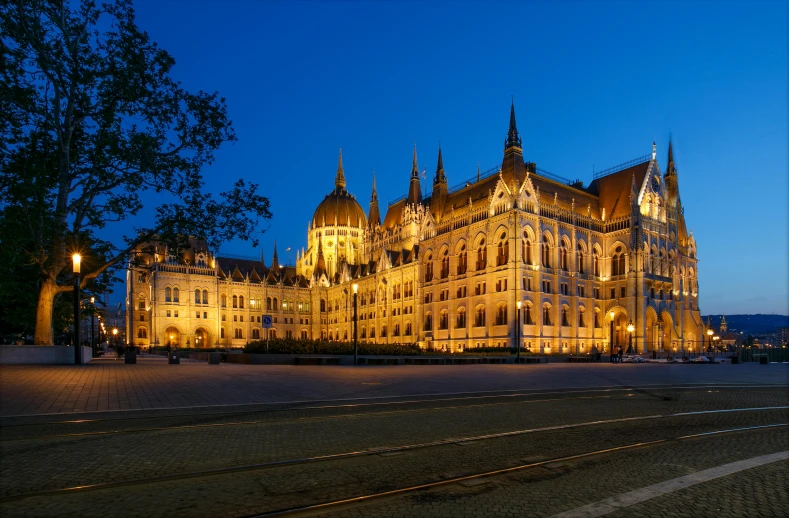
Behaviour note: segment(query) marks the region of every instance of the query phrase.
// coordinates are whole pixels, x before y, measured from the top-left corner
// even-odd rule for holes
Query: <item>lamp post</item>
[[[517,322],[516,333],[517,363],[520,364],[520,342],[521,320],[521,311],[522,303],[520,300],[516,302],[517,312]]]
[[[112,332],[113,336],[113,344],[115,347],[117,353],[117,338],[118,330],[117,328],[113,328]]]
[[[708,328],[706,332],[708,336],[708,345],[707,352],[712,352],[712,336],[714,332],[712,328]]]
[[[610,353],[613,354],[614,338],[614,315],[615,315],[614,311],[610,311],[609,315],[611,319],[610,326]]]
[[[93,356],[97,355],[96,354],[95,339],[94,340],[95,332],[94,324],[95,302],[95,297],[90,297],[91,305],[91,347]]]
[[[80,282],[80,272],[81,256],[75,252],[72,257],[73,262],[74,284],[74,336],[75,358],[75,364],[80,364]]]
[[[357,313],[357,306],[358,286],[357,282],[352,285],[353,291],[353,324],[354,358],[354,366],[358,365],[358,336]]]
[[[633,352],[632,339],[633,341],[633,333],[635,329],[635,326],[632,321],[629,321],[627,325],[627,330],[629,334],[629,341],[628,354],[632,354]]]
[[[712,337],[713,343],[715,344],[713,348],[713,352],[714,351],[716,350],[718,346],[718,342],[720,338],[718,335],[716,335]]]

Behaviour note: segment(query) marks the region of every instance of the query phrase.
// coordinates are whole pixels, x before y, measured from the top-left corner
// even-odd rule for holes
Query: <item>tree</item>
[[[216,93],[189,92],[169,75],[176,61],[136,26],[130,0],[121,0],[100,4],[91,0],[11,0],[0,5],[0,192],[0,213],[3,243],[10,237],[25,244],[12,267],[34,266],[38,279],[34,339],[37,344],[53,344],[53,307],[57,295],[71,291],[71,253],[82,253],[82,287],[121,267],[136,247],[155,238],[176,247],[185,245],[190,235],[204,240],[214,247],[231,238],[251,239],[261,219],[271,218],[268,199],[257,193],[257,185],[237,180],[230,190],[217,196],[203,192],[202,168],[212,162],[219,145],[236,140],[224,99]],[[147,205],[155,205],[155,223],[124,233],[118,223],[141,214]]]

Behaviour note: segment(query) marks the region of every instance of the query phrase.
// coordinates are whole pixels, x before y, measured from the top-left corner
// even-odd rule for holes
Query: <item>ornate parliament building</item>
[[[141,255],[127,273],[128,337],[138,346],[239,347],[267,336],[338,340],[353,339],[353,291],[358,290],[358,340],[382,343],[416,343],[425,348],[453,351],[479,347],[514,347],[518,335],[523,349],[542,354],[580,354],[622,346],[643,353],[699,350],[704,335],[699,309],[696,243],[685,222],[671,142],[665,167],[660,166],[653,143],[651,154],[594,175],[589,186],[555,177],[525,160],[512,106],[501,167],[449,189],[440,148],[430,196],[423,196],[415,148],[407,195],[387,205],[383,218],[374,179],[367,212],[347,189],[341,153],[333,189],[317,207],[308,225],[307,246],[298,252],[295,266],[279,264],[276,247],[271,262],[218,256],[197,241],[185,254],[173,255],[163,248]],[[272,329],[263,329],[263,315],[272,316]]]

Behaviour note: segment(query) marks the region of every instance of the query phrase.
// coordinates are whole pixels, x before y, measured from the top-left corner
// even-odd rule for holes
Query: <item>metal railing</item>
[[[652,156],[651,153],[635,158],[631,160],[606,169],[601,171],[593,173],[593,178],[596,179],[615,173],[633,166],[650,160]]]

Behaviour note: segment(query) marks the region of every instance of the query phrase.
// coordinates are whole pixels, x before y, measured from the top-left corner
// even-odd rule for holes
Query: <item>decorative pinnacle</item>
[[[339,189],[345,189],[346,185],[346,182],[344,174],[342,159],[342,148],[340,148],[339,153],[338,168],[335,180],[335,186]]]
[[[373,201],[377,201],[378,199],[377,191],[376,186],[376,174],[374,170],[372,185],[372,189],[371,202]]]
[[[514,105],[514,95],[512,99],[509,127],[507,138],[505,145],[505,149],[514,146],[521,147],[522,144],[520,136],[519,136],[516,124],[516,119]]]
[[[418,178],[419,176],[417,157],[416,143],[414,143],[413,159],[412,164],[412,168],[411,177],[414,178]]]
[[[434,183],[446,182],[446,178],[444,170],[442,154],[442,150],[439,144],[438,157],[437,168]]]

